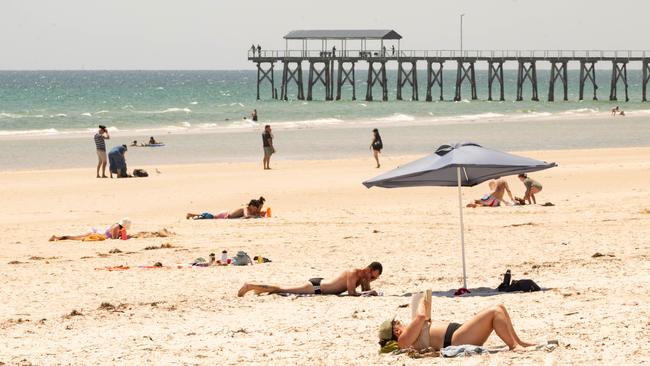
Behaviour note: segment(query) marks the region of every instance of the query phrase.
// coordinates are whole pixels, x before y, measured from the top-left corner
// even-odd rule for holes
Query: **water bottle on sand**
[[[272,218],[271,213],[271,208],[269,207],[267,207],[266,212],[266,217],[270,218],[271,216]]]

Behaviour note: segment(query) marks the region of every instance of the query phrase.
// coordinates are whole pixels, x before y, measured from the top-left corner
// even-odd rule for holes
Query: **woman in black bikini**
[[[373,139],[371,143],[370,147],[373,151],[374,157],[376,161],[377,165],[376,168],[380,168],[379,157],[378,159],[379,154],[383,148],[383,143],[380,135],[378,131],[379,130],[375,128],[374,130],[373,128]]]
[[[502,339],[511,350],[526,347],[536,346],[535,344],[522,341],[517,335],[513,327],[512,322],[504,305],[493,306],[483,310],[463,324],[431,321],[425,313],[424,298],[419,305],[417,315],[407,326],[395,319],[387,320],[381,324],[379,332],[380,344],[383,348],[389,341],[396,341],[400,348],[413,348],[421,350],[431,347],[437,351],[451,345],[469,344],[482,346],[493,331]]]

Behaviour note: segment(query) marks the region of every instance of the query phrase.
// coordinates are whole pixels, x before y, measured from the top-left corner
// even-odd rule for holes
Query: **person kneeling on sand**
[[[370,283],[378,278],[382,274],[383,268],[379,262],[373,262],[365,268],[359,269],[349,269],[330,279],[318,278],[313,278],[299,285],[293,286],[284,286],[253,283],[245,283],[238,292],[239,298],[251,291],[258,295],[266,293],[271,294],[276,293],[299,294],[332,295],[337,295],[347,291],[348,295],[353,296],[376,296],[379,294],[370,288]],[[361,293],[355,290],[361,285]]]
[[[423,297],[419,304],[416,315],[409,324],[404,324],[394,318],[384,321],[379,327],[379,343],[382,349],[387,346],[389,342],[396,342],[397,346],[402,349],[413,348],[417,350],[423,350],[431,347],[436,351],[452,345],[471,345],[482,346],[494,330],[511,350],[535,346],[536,344],[522,341],[516,334],[509,315],[504,305],[493,306],[483,310],[462,324],[437,321],[432,321],[427,313]]]
[[[523,200],[528,202],[529,204],[531,203],[536,204],[535,194],[541,192],[542,188],[542,184],[538,182],[527,176],[528,175],[524,173],[517,176],[522,182],[525,186],[526,190],[524,194]]]
[[[104,237],[104,239],[120,239],[122,236],[122,231],[130,230],[131,226],[131,221],[127,216],[116,223],[113,224],[108,227],[102,232],[98,231],[97,229],[93,228],[88,232],[84,234],[78,235],[66,235],[60,236],[52,235],[48,241],[73,240],[83,240],[89,237],[89,236],[100,235]]]
[[[221,219],[254,218],[261,217],[261,209],[265,201],[265,197],[261,197],[258,199],[253,199],[249,202],[247,206],[230,211],[224,211],[220,212],[215,215],[211,213],[207,212],[200,213],[186,213],[186,219],[192,219],[196,220],[205,219]]]

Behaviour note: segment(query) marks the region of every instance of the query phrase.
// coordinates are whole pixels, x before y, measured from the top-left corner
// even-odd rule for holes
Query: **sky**
[[[0,70],[98,69],[251,69],[255,66],[245,58],[251,43],[259,44],[265,49],[285,49],[284,34],[293,29],[394,29],[403,36],[401,49],[459,49],[459,14],[464,13],[464,49],[540,49],[649,50],[647,16],[650,12],[650,0],[605,1],[601,0],[453,0],[449,1],[427,0],[396,1],[378,0],[331,0],[322,2],[310,0],[175,0],[0,0]]]

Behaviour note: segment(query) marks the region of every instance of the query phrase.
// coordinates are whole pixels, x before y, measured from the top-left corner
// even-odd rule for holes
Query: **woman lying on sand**
[[[253,199],[249,202],[247,206],[230,211],[222,211],[215,215],[208,212],[204,212],[199,214],[195,213],[186,213],[186,219],[192,219],[196,220],[203,219],[226,219],[249,218],[255,218],[263,216],[261,210],[265,201],[264,197],[260,197],[259,199]]]
[[[511,350],[534,346],[537,344],[522,341],[517,335],[513,327],[512,322],[504,305],[493,306],[483,310],[471,318],[463,324],[452,323],[437,321],[431,321],[426,314],[424,299],[419,303],[417,314],[410,324],[406,325],[395,319],[387,320],[382,323],[379,330],[380,345],[383,347],[394,340],[400,348],[413,348],[421,350],[431,347],[436,351],[451,345],[483,345],[493,331],[502,339]]]
[[[117,239],[121,238],[121,234],[122,230],[129,230],[131,226],[131,220],[125,217],[119,221],[107,227],[103,233],[98,231],[97,229],[93,228],[88,232],[84,234],[80,235],[68,235],[60,236],[52,235],[48,241],[71,240],[83,240],[88,237],[92,235],[102,235],[106,239]]]

